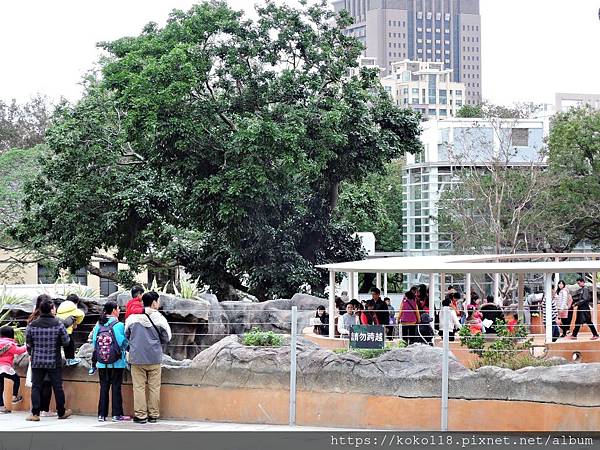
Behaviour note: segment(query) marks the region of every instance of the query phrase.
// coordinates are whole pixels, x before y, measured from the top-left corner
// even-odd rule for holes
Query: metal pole
[[[464,309],[465,317],[469,316],[468,315],[468,307],[471,303],[471,273],[467,273],[466,275],[465,286],[465,300]]]
[[[441,273],[440,276],[440,294],[441,300],[444,300],[446,292],[445,273]]]
[[[545,341],[547,344],[552,342],[552,273],[545,273],[545,286],[544,290],[545,302]]]
[[[499,293],[500,289],[500,274],[495,272],[494,277],[494,282],[493,287],[494,293],[493,291],[494,298],[494,302],[496,305],[500,305],[500,297]]]
[[[354,297],[354,281],[353,272],[349,272],[347,273],[348,279],[348,294],[349,300],[352,300]]]
[[[554,280],[553,287],[554,292],[556,292],[560,278],[560,273],[556,272],[554,276],[555,276]],[[559,266],[560,258],[556,256],[555,260],[557,267]]]
[[[524,279],[524,273],[519,273],[518,276],[518,313],[519,319],[520,321],[525,322],[524,311],[524,286],[525,288]]]
[[[336,315],[335,292],[335,273],[332,269],[329,274],[329,337],[334,339],[335,335],[335,323]]]
[[[388,275],[389,274],[385,273],[383,275],[383,296],[386,297],[387,297],[388,293]]]
[[[597,284],[597,279],[598,273],[593,271],[592,276],[592,295],[593,313],[592,320],[597,330],[598,326],[598,307]],[[592,259],[595,260],[595,258]]]
[[[290,426],[296,426],[296,385],[297,363],[297,306],[292,306],[291,342],[290,343],[291,347],[290,358],[290,399],[289,422]]]
[[[431,318],[435,318],[435,273],[430,273],[429,282],[429,313]],[[432,328],[434,328],[434,321],[430,322]]]
[[[449,343],[450,311],[449,306],[444,306],[441,311],[443,323],[443,347],[442,370],[442,387],[441,410],[441,431],[444,432],[448,431],[448,405],[449,365]]]
[[[376,286],[379,290],[380,289],[382,288],[381,279],[382,281],[381,274],[382,273],[377,272],[376,275]]]

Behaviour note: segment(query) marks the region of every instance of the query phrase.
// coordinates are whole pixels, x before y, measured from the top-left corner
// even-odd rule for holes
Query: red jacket
[[[130,315],[135,314],[140,314],[144,313],[144,307],[142,302],[140,298],[134,298],[127,303],[126,310],[125,319],[127,319]]]
[[[26,351],[26,346],[18,346],[15,340],[10,338],[6,338],[2,337],[4,338],[0,338],[0,365],[7,365],[11,367],[13,366],[14,356],[25,353]]]

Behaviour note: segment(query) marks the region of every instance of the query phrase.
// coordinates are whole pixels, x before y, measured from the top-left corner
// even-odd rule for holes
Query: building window
[[[84,267],[77,270],[74,275],[73,278],[76,283],[87,286],[87,269]]]
[[[450,21],[450,15],[451,14],[447,13],[445,15],[445,21]]]
[[[418,11],[417,14],[417,19],[422,19],[423,17],[423,13],[422,11]]]
[[[100,281],[100,293],[101,297],[106,297],[113,293],[117,291],[117,286],[115,282],[107,279],[101,278]],[[112,262],[100,262],[100,270],[107,272],[113,273],[117,273],[117,264]]]
[[[52,284],[56,281],[55,272],[48,267],[38,263],[37,266],[37,272],[38,284]]]
[[[529,128],[513,128],[511,135],[511,142],[513,146],[518,147],[527,147],[529,144],[528,140],[529,136]]]
[[[432,12],[429,11],[428,13],[427,11],[426,18],[429,20],[433,19],[432,18]]]
[[[439,13],[436,13],[436,20],[441,20],[441,13],[437,12]]]

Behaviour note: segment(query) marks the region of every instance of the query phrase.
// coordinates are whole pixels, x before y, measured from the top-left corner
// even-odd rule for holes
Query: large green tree
[[[356,232],[372,232],[376,239],[376,251],[397,252],[402,251],[402,161],[396,160],[387,165],[384,172],[369,174],[363,179],[353,183],[343,183],[341,187],[340,198],[337,208],[337,215],[351,225],[352,230]]]
[[[600,112],[586,105],[556,114],[553,118],[550,134],[548,139],[549,155],[548,161],[553,180],[549,201],[546,207],[548,214],[558,218],[563,226],[561,231],[550,236],[554,248],[561,250],[572,250],[578,243],[587,240],[600,245]]]
[[[97,79],[90,78],[84,98],[75,105],[61,105],[47,139],[52,155],[43,166],[43,175],[27,187],[26,215],[14,232],[20,240],[55,247],[61,263],[73,269],[86,265],[98,249],[113,250],[115,260],[127,261],[134,270],[182,265],[225,300],[235,288],[252,293],[261,299],[290,295],[306,282],[317,291],[324,289],[327,275],[313,268],[315,264],[361,257],[360,247],[345,222],[332,218],[338,202],[340,183],[362,180],[368,173],[381,171],[389,160],[420,149],[418,117],[409,110],[396,108],[382,89],[375,71],[363,70],[356,76],[347,77],[348,69],[356,67],[361,45],[343,32],[351,20],[345,15],[336,17],[324,2],[296,9],[269,3],[257,9],[258,19],[253,22],[221,2],[202,3],[185,12],[174,10],[164,28],[150,22],[140,35],[100,44],[107,52]],[[119,273],[120,282],[131,280],[131,273]],[[92,273],[108,277],[113,276],[88,266]]]

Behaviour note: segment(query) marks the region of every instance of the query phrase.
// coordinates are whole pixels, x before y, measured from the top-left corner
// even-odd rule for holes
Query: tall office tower
[[[481,19],[479,9],[479,0],[333,0],[333,6],[336,11],[347,10],[354,19],[354,24],[348,27],[347,33],[358,38],[367,47],[363,55],[376,58],[377,64],[385,70],[384,75],[391,74],[392,63],[405,60],[444,63],[445,68],[453,70],[453,81],[465,83],[465,100],[468,105],[481,103]]]

